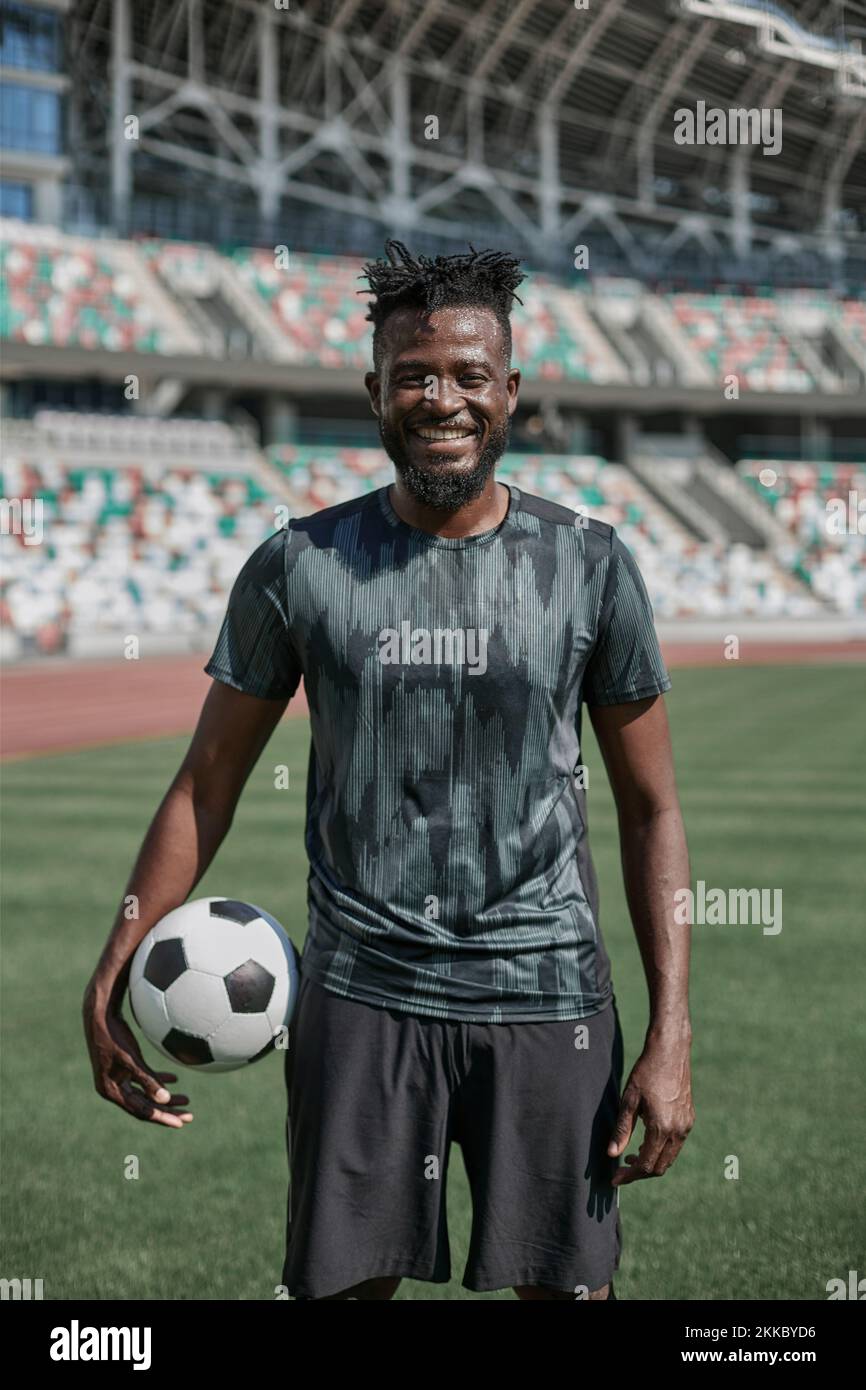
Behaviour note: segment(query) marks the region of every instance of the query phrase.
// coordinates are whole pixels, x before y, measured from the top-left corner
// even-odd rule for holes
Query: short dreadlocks
[[[442,307],[464,304],[487,307],[493,311],[502,329],[505,348],[505,366],[509,366],[512,346],[509,316],[513,298],[521,302],[514,291],[525,277],[516,258],[504,252],[489,251],[477,252],[470,246],[470,253],[430,258],[423,255],[414,258],[402,242],[390,238],[385,244],[386,260],[379,259],[364,265],[362,276],[367,279],[369,288],[358,293],[373,293],[377,298],[369,306],[367,319],[373,322],[373,357],[375,370],[380,370],[383,345],[383,326],[388,316],[399,307],[411,306],[429,312]]]

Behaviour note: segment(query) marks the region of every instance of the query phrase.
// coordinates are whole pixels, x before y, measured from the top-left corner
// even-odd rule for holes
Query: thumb
[[[617,1120],[607,1151],[608,1155],[612,1157],[621,1155],[631,1138],[635,1125],[640,1098],[640,1094],[637,1088],[628,1087],[623,1095]]]

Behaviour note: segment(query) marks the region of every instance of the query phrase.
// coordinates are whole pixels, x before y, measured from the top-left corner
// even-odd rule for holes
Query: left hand
[[[633,1068],[623,1091],[618,1118],[607,1152],[610,1157],[619,1157],[630,1142],[638,1117],[644,1121],[644,1136],[638,1153],[627,1155],[624,1161],[628,1168],[618,1168],[611,1182],[616,1187],[642,1178],[662,1176],[676,1159],[696,1119],[691,1092],[690,1043],[678,1039],[668,1043],[661,1041],[648,1042]]]

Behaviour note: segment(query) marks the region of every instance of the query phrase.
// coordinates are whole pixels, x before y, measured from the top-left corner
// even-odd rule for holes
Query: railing
[[[737,454],[738,458],[775,459],[781,461],[827,463],[866,463],[866,437],[847,440],[812,440],[795,436],[766,436],[749,434],[737,437]]]

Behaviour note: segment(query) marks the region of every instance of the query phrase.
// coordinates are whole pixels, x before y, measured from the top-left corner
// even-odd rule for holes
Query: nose
[[[446,376],[438,376],[436,380],[436,394],[425,399],[425,405],[430,414],[443,419],[449,417],[462,409],[465,403],[465,397],[455,380]],[[468,420],[462,423],[469,424]]]

